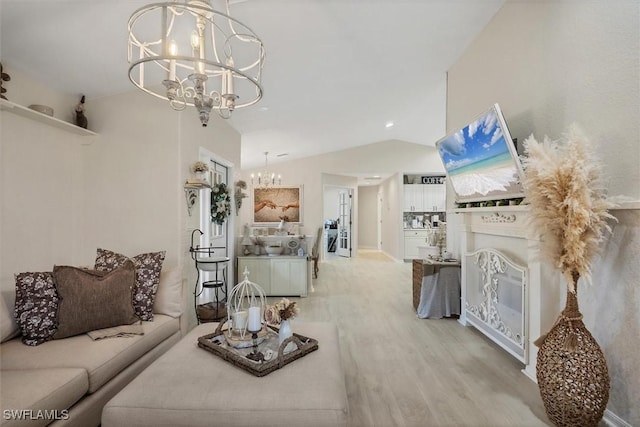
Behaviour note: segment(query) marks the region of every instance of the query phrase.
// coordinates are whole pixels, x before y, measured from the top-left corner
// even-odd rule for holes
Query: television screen
[[[448,179],[452,186],[458,203],[517,198],[524,196],[522,184],[523,170],[511,137],[498,104],[496,104],[487,111],[463,128],[448,135],[436,143],[436,147],[439,153],[447,173]]]

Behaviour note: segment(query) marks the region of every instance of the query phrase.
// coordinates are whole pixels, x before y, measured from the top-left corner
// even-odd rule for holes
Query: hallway
[[[396,263],[377,251],[360,251],[358,256],[353,258],[334,257],[320,264],[319,278],[314,281],[315,291],[299,301],[301,312],[298,321],[329,321],[338,324],[343,366],[345,370],[351,426],[539,426],[548,425],[536,384],[521,373],[521,364],[472,328],[463,326],[453,319],[418,319],[412,306],[411,277],[411,263]]]

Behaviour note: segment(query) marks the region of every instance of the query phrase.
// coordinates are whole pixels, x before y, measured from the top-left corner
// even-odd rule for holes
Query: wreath
[[[211,192],[211,221],[217,224],[222,225],[231,212],[231,201],[228,189],[225,183],[221,183],[213,186]]]

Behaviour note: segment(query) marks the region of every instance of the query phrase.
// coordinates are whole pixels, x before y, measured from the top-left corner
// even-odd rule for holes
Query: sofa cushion
[[[54,419],[66,419],[69,415],[67,410],[87,393],[88,387],[88,379],[86,371],[80,368],[62,368],[55,369],[1,370],[0,375],[3,390],[1,406],[3,415],[2,426],[45,426]],[[27,420],[7,419],[7,415],[11,415],[12,410],[24,410],[29,411],[19,413]],[[15,413],[14,419],[19,414]]]
[[[36,347],[30,347],[22,345],[19,340],[12,340],[2,344],[2,355],[0,362],[2,369],[69,368],[83,368],[87,371],[89,380],[89,392],[92,393],[136,360],[167,338],[179,331],[179,320],[163,315],[156,315],[153,322],[142,322],[145,335],[123,338],[112,338],[94,341],[87,335],[79,335],[60,340],[53,340]]]
[[[14,314],[15,304],[15,289],[5,290],[0,291],[0,342],[3,342],[12,338],[20,334],[20,328],[16,322]]]
[[[159,282],[162,266],[166,252],[161,250],[160,252],[145,253],[131,257],[136,269],[136,286],[134,289],[134,305],[136,314],[140,319],[149,321],[153,319],[153,306]],[[129,258],[124,255],[108,250],[98,248],[95,264],[95,269],[99,271],[110,271],[123,265]]]
[[[166,269],[161,272],[159,285],[153,307],[153,313],[164,314],[176,318],[180,317],[183,309],[182,304],[182,269],[177,268]]]
[[[60,301],[58,305],[58,330],[54,335],[54,339],[60,339],[94,330],[133,323],[139,319],[135,314],[132,302],[132,290],[135,285],[135,269],[132,261],[128,260],[121,266],[109,272],[103,272],[88,270],[70,266],[55,266],[53,273]]]
[[[53,274],[49,272],[28,272],[17,274],[15,278],[16,287],[15,310],[15,317],[22,333],[22,341],[28,345],[35,346],[51,339],[57,329],[56,319],[59,300],[54,283]]]

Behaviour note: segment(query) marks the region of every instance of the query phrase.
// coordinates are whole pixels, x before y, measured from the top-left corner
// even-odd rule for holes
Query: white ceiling
[[[269,164],[391,139],[431,145],[443,135],[445,73],[506,0],[232,0],[231,14],[252,28],[263,40],[267,54],[263,74],[264,98],[255,106],[236,111],[229,123],[242,134],[242,168],[252,168],[264,165],[264,152],[269,151]],[[130,14],[151,0],[0,0],[1,31],[0,60],[55,89],[74,94],[85,94],[88,100],[135,89],[128,80],[126,25]],[[384,128],[388,120],[396,123],[392,128]],[[198,120],[194,109],[193,120]]]

